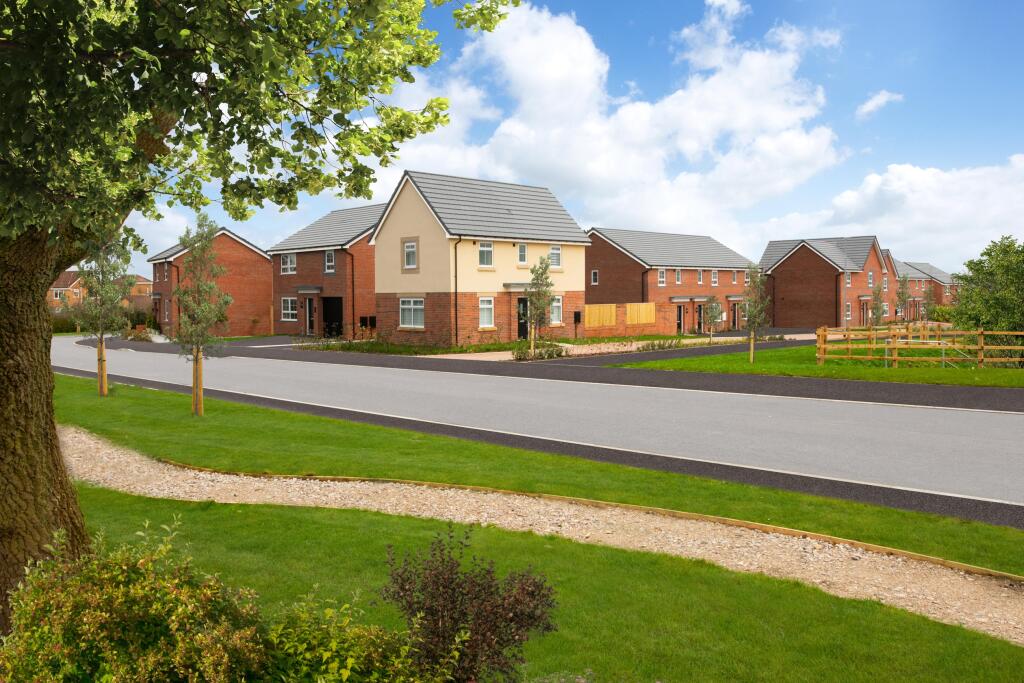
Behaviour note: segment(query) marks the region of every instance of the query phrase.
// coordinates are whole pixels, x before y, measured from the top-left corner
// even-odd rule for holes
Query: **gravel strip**
[[[181,500],[359,509],[559,536],[578,542],[705,560],[729,569],[800,581],[839,597],[875,600],[950,624],[956,624],[1024,645],[1024,585],[1003,579],[969,574],[924,562],[876,553],[846,545],[762,532],[710,522],[672,518],[650,513],[504,494],[393,483],[322,481],[293,478],[268,478],[200,472],[161,463],[75,427],[58,426],[64,457],[73,478],[140,496]]]

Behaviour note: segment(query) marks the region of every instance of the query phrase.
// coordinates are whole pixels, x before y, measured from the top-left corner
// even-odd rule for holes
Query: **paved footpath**
[[[1024,506],[1024,414],[812,399],[419,370],[236,357],[212,358],[205,366],[206,387],[246,395],[572,443],[784,473]],[[170,354],[111,349],[107,366],[112,374],[179,385],[188,385],[191,373],[184,359]],[[55,366],[85,371],[95,370],[95,351],[66,336],[53,338],[52,361]]]

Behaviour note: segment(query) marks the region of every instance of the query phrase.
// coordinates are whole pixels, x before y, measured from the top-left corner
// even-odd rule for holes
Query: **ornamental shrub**
[[[452,672],[452,680],[459,682],[485,680],[518,680],[518,666],[524,662],[522,648],[532,633],[544,633],[556,630],[550,615],[555,606],[554,591],[543,576],[529,569],[498,578],[493,562],[487,562],[475,557],[465,559],[470,532],[459,540],[450,528],[448,534],[436,537],[424,554],[407,556],[399,562],[389,550],[390,581],[382,592],[384,598],[396,605],[406,619],[416,645],[413,658],[422,663],[443,661],[456,643],[462,640],[458,660]]]
[[[259,616],[252,592],[231,590],[214,577],[200,575],[189,564],[171,553],[172,529],[165,536],[156,540],[146,532],[141,543],[107,549],[100,538],[95,541],[95,551],[79,558],[69,557],[59,536],[49,559],[30,564],[21,587],[12,595],[12,629],[0,648],[0,680],[85,682],[100,681],[200,681],[221,682],[249,680],[260,675],[266,659]]]

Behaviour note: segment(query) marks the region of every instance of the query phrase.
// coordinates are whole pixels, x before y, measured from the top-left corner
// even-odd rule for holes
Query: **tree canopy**
[[[199,210],[215,191],[228,214],[237,219],[266,201],[294,209],[299,193],[333,189],[350,196],[369,194],[374,166],[392,163],[401,143],[446,122],[446,100],[434,97],[416,112],[387,103],[396,83],[413,81],[415,68],[431,66],[440,56],[435,33],[421,25],[426,0],[264,0],[240,4],[228,0],[170,3],[159,0],[70,0],[58,3],[14,1],[0,5],[0,211],[0,239],[42,229],[67,252],[63,260],[73,262],[116,237],[128,212],[137,209],[154,216],[163,197]],[[501,19],[503,7],[518,0],[475,0],[453,11],[459,27],[490,29]],[[436,7],[452,0],[429,0]]]
[[[955,276],[958,287],[957,303],[952,312],[952,319],[956,326],[962,329],[983,328],[993,330],[1024,331],[1024,241],[1019,242],[1011,236],[1006,236],[988,245],[978,258],[969,260],[965,263],[965,270]]]

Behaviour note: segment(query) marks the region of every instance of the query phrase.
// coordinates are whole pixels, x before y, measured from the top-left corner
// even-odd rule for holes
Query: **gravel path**
[[[805,538],[767,533],[716,523],[667,517],[645,512],[592,506],[516,495],[392,483],[321,481],[292,478],[267,478],[200,472],[161,463],[75,427],[59,426],[63,455],[73,477],[101,486],[143,496],[181,500],[359,509],[553,535],[579,542],[700,559],[731,569],[800,581],[840,597],[876,600],[944,622],[959,625],[1024,645],[1024,585],[1003,579],[974,575],[923,562]]]

